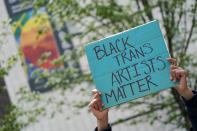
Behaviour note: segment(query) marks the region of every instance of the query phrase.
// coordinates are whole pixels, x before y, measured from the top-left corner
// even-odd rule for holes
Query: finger
[[[97,99],[93,99],[93,100],[90,105],[91,109],[94,110],[92,109],[96,110],[99,110],[98,101]]]
[[[185,77],[186,75],[186,71],[182,69],[180,70],[181,74],[180,72],[181,76],[181,77]]]
[[[173,80],[173,71],[172,73],[173,70],[179,68],[177,66],[171,65],[170,68],[170,80]]]
[[[97,104],[102,100],[94,99],[90,102],[89,107],[90,109],[94,109],[93,108],[97,110],[99,109],[99,105]]]
[[[96,94],[94,94],[94,98],[97,102],[98,101],[94,106],[95,109],[101,111],[102,111],[102,102],[100,96],[101,92],[100,94],[98,90],[94,90],[92,91]]]
[[[103,108],[104,105],[104,104],[105,103],[101,102]]]
[[[173,72],[173,81],[176,82],[178,80],[176,79],[180,79],[180,69],[174,69]]]
[[[102,111],[102,101],[99,99],[98,98],[96,105],[97,103],[97,110]]]
[[[94,99],[100,100],[100,96],[97,92],[94,96]]]
[[[94,96],[94,100],[95,99],[99,102],[97,104],[100,111],[102,111],[102,102],[99,94],[95,94]]]
[[[178,70],[176,74],[179,78],[180,79],[182,78],[180,77],[185,77],[186,76],[186,72],[183,70]]]
[[[94,109],[95,101],[97,100],[93,99],[95,100],[92,100],[88,106],[90,110],[93,110]]]
[[[104,105],[104,104],[101,100],[101,105],[103,108]],[[103,109],[101,110],[105,111]],[[105,110],[106,110],[106,109],[105,108]]]
[[[97,94],[97,92],[100,96],[101,94],[101,92],[99,90],[95,89],[93,90],[92,91],[93,94]]]
[[[181,71],[177,71],[176,74],[176,76],[179,80],[181,77]]]
[[[99,110],[102,111],[102,101],[100,99],[99,104]]]
[[[176,59],[171,58],[167,58],[166,60],[173,63],[173,65],[175,65],[176,67],[177,63]]]
[[[176,70],[172,70],[172,78],[173,82],[176,82]]]
[[[94,103],[96,104],[94,106],[95,110],[99,110],[99,106],[98,103]]]

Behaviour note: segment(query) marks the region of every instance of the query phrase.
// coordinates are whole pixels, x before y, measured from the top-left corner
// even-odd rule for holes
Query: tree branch
[[[173,34],[171,32],[171,28],[170,27],[168,18],[169,14],[169,11],[167,9],[163,10],[163,4],[166,4],[165,5],[165,7],[168,8],[168,4],[166,0],[164,3],[162,3],[160,0],[158,3],[158,4],[160,8],[160,11],[162,15],[162,19],[164,23],[164,26],[166,33],[168,43],[169,51],[172,58],[173,56],[172,42]],[[165,16],[166,14],[166,18]]]
[[[113,125],[117,125],[123,123],[132,119],[134,119],[138,117],[140,117],[144,115],[146,115],[152,112],[154,112],[161,109],[161,107],[157,107],[157,108],[141,113],[140,113],[136,115],[132,116],[122,119],[120,119],[111,123],[112,127]]]
[[[149,111],[144,112],[131,116],[121,119],[118,120],[111,123],[111,125],[117,125],[123,123],[132,119],[134,119],[148,114],[159,110],[162,109],[164,109],[169,106],[163,106],[163,104],[161,103],[159,103],[154,106],[155,108],[154,109],[150,109]],[[174,102],[167,104],[169,105],[177,103],[173,101]]]
[[[158,2],[158,3],[160,10],[163,22],[164,20],[165,22],[164,11],[163,10],[161,1]]]
[[[140,10],[141,10],[139,2],[139,0],[135,0],[139,11]],[[146,21],[142,13],[141,17],[144,23],[146,23]]]
[[[195,15],[196,17],[197,4],[197,0],[195,0],[195,2],[194,7],[195,5],[194,9],[192,22],[192,26],[191,26],[188,38],[186,42],[186,44],[184,50],[184,54],[185,54],[187,50],[192,36],[194,27],[195,27],[196,22]]]
[[[149,20],[153,20],[154,19],[152,13],[151,7],[148,2],[148,0],[141,0],[142,3],[144,7],[145,11],[146,14],[149,19]]]
[[[181,4],[181,7],[179,13],[179,19],[178,19],[176,27],[178,28],[182,18],[183,14],[183,4]]]

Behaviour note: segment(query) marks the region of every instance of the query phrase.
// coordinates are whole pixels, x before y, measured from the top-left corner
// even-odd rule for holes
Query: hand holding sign
[[[179,85],[177,86],[175,86],[175,88],[181,96],[182,96],[187,100],[191,99],[192,98],[194,94],[193,93],[187,86],[186,74],[185,70],[181,69],[183,68],[177,66],[177,64],[176,59],[168,58],[167,61],[171,62],[174,64],[170,66],[170,79],[174,81],[174,82],[179,81]]]
[[[92,101],[91,101],[89,105],[89,109],[90,109],[97,119],[98,129],[96,130],[100,131],[106,129],[108,126],[108,109],[102,110],[102,108],[104,105],[104,104],[101,100],[100,98],[101,92],[99,92],[99,91],[95,89],[95,90],[92,91],[94,95],[94,97]]]
[[[85,49],[90,67],[94,81],[98,90],[102,92],[101,98],[104,103],[104,109],[122,103],[165,89],[171,87],[175,86],[179,83],[174,83],[169,79],[170,75],[169,66],[170,68],[171,63],[166,61],[166,58],[169,58],[169,54],[166,47],[164,40],[159,27],[158,21],[154,21],[149,23],[129,30],[99,41],[94,42],[85,46]]]

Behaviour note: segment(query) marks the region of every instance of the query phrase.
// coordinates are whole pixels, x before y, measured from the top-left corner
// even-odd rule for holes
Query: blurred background
[[[113,34],[126,30],[153,20],[159,20],[160,26],[170,53],[171,57],[176,58],[179,66],[183,68],[187,71],[188,85],[191,89],[197,89],[197,72],[196,68],[197,64],[196,53],[197,46],[196,42],[197,38],[197,0],[0,0],[0,131],[77,131],[93,131],[96,126],[96,119],[88,109],[88,105],[92,98],[91,90],[95,88],[84,51],[84,45],[96,40],[102,39]],[[180,99],[179,94],[173,89],[169,89],[123,104],[119,105],[110,109],[109,116],[109,120],[112,125],[114,131],[125,131],[129,130],[148,131],[184,131],[190,128],[190,123],[185,111],[184,105]]]

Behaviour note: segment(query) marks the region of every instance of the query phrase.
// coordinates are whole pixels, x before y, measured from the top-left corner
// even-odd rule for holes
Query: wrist
[[[108,128],[108,115],[105,116],[105,117],[101,119],[97,119],[98,131],[101,131]]]
[[[182,93],[179,94],[186,100],[188,100],[192,98],[194,94],[193,93],[191,89],[187,87]]]

